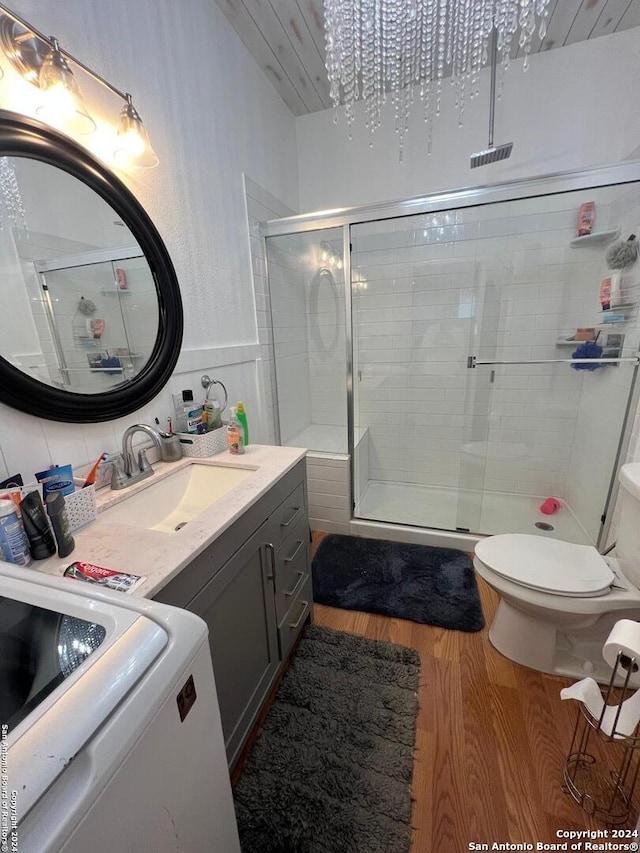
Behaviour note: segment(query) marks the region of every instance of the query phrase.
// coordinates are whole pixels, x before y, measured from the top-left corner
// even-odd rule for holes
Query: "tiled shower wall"
[[[344,276],[337,262],[342,256],[341,229],[334,229],[293,235],[273,237],[267,239],[267,255],[276,370],[278,403],[282,444],[299,442],[313,450],[344,452],[346,448],[346,380]],[[320,447],[315,447],[308,427],[341,427],[344,432],[328,430]],[[335,431],[334,446],[324,441]]]
[[[586,371],[574,371],[567,365],[535,365],[466,369],[467,355],[489,360],[525,360],[569,357],[574,348],[555,346],[558,338],[569,336],[579,326],[592,326],[598,321],[597,302],[604,250],[570,249],[569,242],[576,233],[576,212],[582,200],[596,200],[599,230],[609,226],[616,189],[605,189],[373,223],[352,228],[353,266],[361,283],[354,294],[354,336],[356,343],[356,417],[359,427],[369,427],[371,479],[454,487],[470,485],[469,470],[479,471],[484,488],[509,492],[565,496]],[[614,369],[601,370],[603,380]]]
[[[306,317],[309,353],[309,376],[312,393],[312,423],[316,424],[339,427],[339,439],[333,448],[335,452],[346,451],[347,402],[346,393],[345,309],[344,276],[342,268],[337,268],[335,261],[343,255],[342,229],[314,233],[310,256],[313,267],[307,270],[305,277],[305,290],[307,294],[307,306]],[[331,249],[333,262],[329,267],[317,258],[321,251],[318,241]]]
[[[591,532],[598,529],[603,508],[602,498],[608,487],[619,438],[618,427],[628,402],[628,392],[633,370],[631,365],[625,364],[618,367],[602,369],[585,375],[574,444],[567,479],[567,495],[570,505],[585,527]],[[622,300],[632,306],[628,311],[628,322],[614,325],[611,330],[625,334],[624,357],[637,353],[640,340],[640,324],[638,304],[640,300],[640,260],[622,272]],[[625,240],[632,234],[640,234],[640,190],[636,184],[617,189],[609,210],[609,220],[612,227],[620,228],[620,240]],[[629,446],[622,462],[638,461],[638,436],[640,432],[640,418],[632,411],[630,427],[632,432]],[[598,281],[606,275],[606,246],[589,249],[599,266]],[[592,310],[597,317],[597,296],[591,300]],[[590,291],[596,292],[592,282]]]

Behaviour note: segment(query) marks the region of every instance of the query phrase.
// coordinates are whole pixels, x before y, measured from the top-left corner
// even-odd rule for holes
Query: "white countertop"
[[[25,571],[34,570],[61,577],[67,565],[75,561],[90,562],[106,568],[147,576],[147,581],[132,593],[137,596],[152,597],[249,508],[306,455],[306,449],[278,446],[250,445],[242,456],[233,456],[226,452],[202,459],[184,458],[174,463],[154,462],[154,475],[120,491],[104,489],[97,492],[98,517],[96,521],[73,534],[76,545],[73,553],[62,559],[55,557],[33,562]],[[245,480],[194,518],[180,531],[168,533],[101,519],[100,512],[142,491],[148,486],[193,463],[225,467],[256,468]],[[80,583],[70,579],[70,583]]]

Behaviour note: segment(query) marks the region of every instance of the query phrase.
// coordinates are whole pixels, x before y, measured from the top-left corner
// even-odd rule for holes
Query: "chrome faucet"
[[[161,444],[160,437],[157,431],[145,424],[134,424],[125,430],[122,441],[122,461],[114,460],[111,484],[113,490],[123,489],[153,474],[153,469],[147,458],[145,449],[140,450],[135,461],[132,443],[133,435],[140,430],[150,437],[156,447],[160,448]]]

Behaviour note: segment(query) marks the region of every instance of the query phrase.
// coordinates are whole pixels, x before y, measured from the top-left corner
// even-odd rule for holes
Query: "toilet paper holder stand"
[[[634,792],[640,769],[640,722],[636,723],[631,732],[621,724],[624,702],[636,693],[629,685],[631,677],[640,668],[640,661],[619,650],[609,683],[602,693],[604,701],[599,717],[592,714],[585,704],[580,701],[571,744],[563,768],[563,791],[571,795],[589,815],[610,826],[618,826],[628,821]],[[600,747],[598,742],[611,744],[611,747]]]

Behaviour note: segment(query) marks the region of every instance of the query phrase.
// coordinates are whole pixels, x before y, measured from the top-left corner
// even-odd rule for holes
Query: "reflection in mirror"
[[[27,375],[49,386],[81,394],[94,394],[125,386],[147,365],[157,341],[159,326],[158,296],[154,277],[136,240],[115,211],[101,197],[75,177],[50,164],[23,157],[11,157],[8,162],[13,168],[25,214],[4,222],[0,234],[0,271],[4,308],[0,315],[0,355]]]

